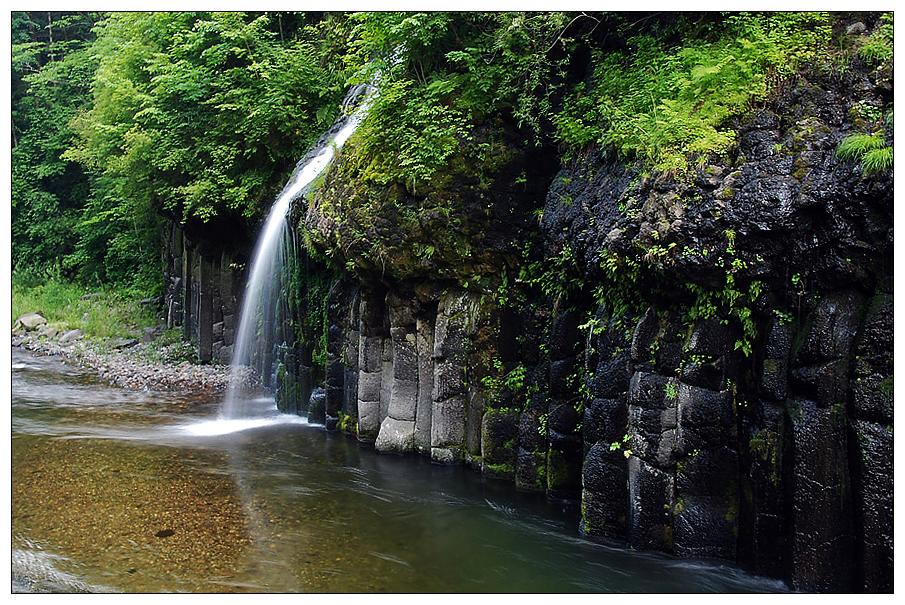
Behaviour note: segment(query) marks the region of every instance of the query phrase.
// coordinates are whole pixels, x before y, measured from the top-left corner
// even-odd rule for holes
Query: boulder
[[[381,424],[379,432],[375,442],[375,450],[382,452],[387,452],[404,453],[411,452],[414,448],[414,420],[398,420],[391,417],[386,417]]]
[[[326,391],[323,388],[318,387],[313,390],[311,394],[308,406],[308,411],[307,418],[309,423],[323,424],[325,420]]]
[[[26,331],[32,331],[43,325],[47,324],[47,320],[38,311],[21,315],[16,321],[14,327],[14,331],[20,331],[23,329]]]
[[[48,324],[44,324],[37,329],[37,333],[46,338],[55,338],[59,334],[59,330],[55,327]]]

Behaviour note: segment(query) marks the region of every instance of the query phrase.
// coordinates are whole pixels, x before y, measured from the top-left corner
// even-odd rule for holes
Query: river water
[[[592,592],[783,591],[780,583],[750,576],[731,566],[684,561],[592,543],[577,537],[577,510],[537,495],[517,493],[509,484],[485,479],[465,468],[433,466],[421,458],[380,455],[339,434],[330,434],[295,417],[274,416],[264,426],[223,434],[211,428],[220,404],[200,396],[133,392],[101,384],[90,372],[12,348],[12,554],[14,591],[365,592],[562,592]]]

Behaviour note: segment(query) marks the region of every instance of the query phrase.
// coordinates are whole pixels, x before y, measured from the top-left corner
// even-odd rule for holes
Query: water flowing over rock
[[[304,208],[289,209],[302,190],[299,172],[275,204],[255,256],[235,343],[225,337],[234,327],[225,312],[214,324],[237,365],[251,365],[276,392],[280,410],[302,415],[386,453],[423,455],[438,464],[464,464],[522,490],[580,503],[582,536],[685,557],[725,559],[804,591],[892,590],[893,302],[892,273],[892,177],[866,177],[834,153],[840,141],[855,130],[853,106],[890,94],[874,72],[859,67],[839,76],[805,73],[735,124],[738,146],[726,157],[709,159],[684,180],[669,174],[651,175],[602,148],[588,149],[567,159],[509,144],[503,167],[477,184],[457,174],[446,180],[446,190],[415,193],[400,185],[366,186],[347,177],[361,173],[361,158],[341,157]],[[319,300],[292,308],[292,299],[316,279],[325,284]],[[279,267],[290,260],[304,267],[308,281],[284,281]],[[431,205],[434,196],[455,207],[457,223]],[[378,209],[369,223],[351,211],[373,202]],[[315,330],[303,321],[315,302],[320,305]],[[198,313],[170,298],[171,315]],[[300,232],[320,259],[293,244]]]
[[[286,343],[285,325],[287,321],[285,297],[281,295],[285,287],[287,260],[294,260],[297,255],[286,219],[293,201],[306,192],[311,185],[331,163],[335,155],[359,125],[366,110],[371,90],[369,86],[354,87],[344,104],[345,109],[354,101],[357,105],[352,112],[344,116],[324,135],[298,164],[289,181],[277,198],[266,219],[252,258],[252,262],[244,293],[231,364],[235,367],[251,366],[268,386],[273,386],[279,347]],[[243,418],[254,412],[246,406],[247,397],[243,393],[244,385],[237,375],[228,392],[221,411],[222,418]]]

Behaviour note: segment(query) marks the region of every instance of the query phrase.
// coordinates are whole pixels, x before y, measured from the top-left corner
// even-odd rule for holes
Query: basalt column
[[[659,312],[651,307],[636,326],[631,347],[631,356],[634,369],[629,388],[629,445],[631,452],[628,462],[628,481],[629,503],[628,534],[630,544],[635,548],[673,552],[672,510],[675,503],[675,450],[677,427],[677,403],[678,385],[673,373],[678,364],[681,346],[678,340],[681,328],[678,318],[669,312]]]
[[[342,356],[344,376],[342,406],[342,414],[339,427],[342,431],[350,432],[357,431],[358,405],[359,349],[361,336],[360,303],[360,291],[356,290],[350,302],[346,320],[346,328],[343,339]]]
[[[414,449],[415,422],[419,396],[419,365],[417,339],[417,304],[414,300],[401,298],[391,292],[387,297],[386,303],[389,315],[392,350],[392,371],[389,403],[386,416],[381,423],[375,446],[380,451],[409,452]]]
[[[343,334],[343,328],[337,323],[331,323],[328,330],[327,339],[327,353],[325,373],[325,427],[329,430],[335,430],[339,421],[339,415],[342,410],[345,391],[346,368],[343,361],[345,344]],[[339,309],[346,300],[341,295],[337,301],[331,301],[332,307]],[[340,312],[330,313],[330,317],[342,316]]]
[[[626,534],[628,505],[626,452],[630,446],[626,440],[629,375],[629,340],[619,318],[608,318],[600,308],[595,318],[599,329],[592,331],[590,338],[591,345],[587,361],[590,375],[591,402],[587,402],[581,424],[584,449],[584,459],[582,471],[582,522],[580,528],[584,534],[624,541]],[[626,317],[624,323],[630,325]]]
[[[474,328],[478,305],[475,295],[460,291],[447,291],[440,298],[434,336],[434,372],[431,423],[431,459],[436,462],[449,463],[464,460],[467,451],[466,436],[468,401],[468,386],[466,380],[466,369],[468,361],[468,343]]]
[[[675,497],[673,526],[674,552],[680,556],[735,559],[739,517],[738,494],[739,457],[737,450],[737,401],[735,383],[728,375],[733,354],[729,328],[717,318],[697,321],[684,344],[675,391],[668,387],[667,399],[675,398],[677,412]]]
[[[851,558],[853,542],[853,513],[848,454],[848,432],[846,424],[846,403],[849,397],[849,359],[853,341],[859,327],[863,298],[854,292],[842,292],[823,296],[805,320],[794,349],[788,411],[793,443],[792,496],[792,576],[793,586],[798,590],[845,591],[852,586],[854,567]]]
[[[235,335],[235,318],[238,308],[242,280],[240,278],[241,267],[230,252],[191,242],[179,226],[171,223],[163,234],[164,244],[162,250],[164,273],[164,306],[166,310],[166,326],[171,328],[182,326],[185,338],[194,345],[200,361],[231,362]]]
[[[521,389],[517,384],[503,382],[491,390],[484,389],[482,395],[484,411],[481,421],[481,457],[482,471],[485,476],[509,480],[514,480],[518,450],[519,417],[523,404]],[[491,330],[485,330],[485,334],[495,339],[499,363],[495,369],[510,377],[514,371],[524,372],[524,362],[531,362],[519,344],[524,342],[522,320],[514,310],[505,307],[496,313]]]
[[[580,419],[578,411],[580,394],[579,389],[582,380],[580,351],[581,337],[578,327],[580,318],[578,310],[567,310],[556,315],[553,321],[549,345],[550,354],[549,383],[549,410],[547,423],[549,444],[546,473],[548,494],[556,497],[573,498],[578,496],[581,481],[582,449],[581,436],[577,429]]]
[[[380,290],[363,289],[361,293],[359,318],[360,322],[358,398],[358,438],[363,441],[372,442],[377,438],[383,418],[382,411],[389,408],[388,400],[382,403],[382,399],[388,399],[387,394],[390,385],[384,386],[385,349],[389,349],[389,355],[392,356],[392,347],[385,321],[385,294]],[[390,369],[393,363],[390,357]]]
[[[547,469],[547,454],[549,445],[546,433],[547,428],[549,371],[549,360],[542,359],[528,371],[526,379],[528,390],[524,409],[518,418],[518,446],[515,473],[515,483],[517,488],[522,490],[544,492],[547,487],[546,473]]]
[[[172,328],[183,325],[184,313],[184,287],[185,281],[183,273],[183,256],[184,252],[183,231],[176,223],[170,223],[165,230],[163,239],[162,256],[162,261],[164,269],[164,302],[166,310],[166,328]]]
[[[421,305],[416,321],[416,348],[418,363],[418,394],[415,413],[414,440],[414,448],[420,453],[430,455],[432,422],[434,367],[433,357],[434,349],[434,335],[437,311],[437,303]]]
[[[859,584],[863,590],[873,592],[891,592],[893,588],[893,308],[893,295],[878,294],[869,301],[861,333],[856,343],[851,403],[851,431],[853,435],[854,461],[854,487],[857,512],[855,516],[858,538]]]
[[[744,476],[747,487],[742,505],[742,527],[745,531],[740,534],[739,557],[753,568],[753,572],[774,577],[787,576],[791,549],[789,533],[790,527],[787,511],[789,507],[788,486],[791,439],[786,411],[788,388],[789,358],[793,337],[793,328],[790,322],[775,320],[769,329],[758,386],[758,401],[743,427],[742,446],[746,451]]]

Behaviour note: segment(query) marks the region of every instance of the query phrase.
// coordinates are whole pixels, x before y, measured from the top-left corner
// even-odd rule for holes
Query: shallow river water
[[[768,591],[784,590],[780,583],[750,576],[731,566],[677,560],[593,543],[577,537],[577,510],[547,501],[542,495],[516,493],[510,484],[484,479],[468,469],[432,465],[420,458],[379,455],[352,440],[295,418],[275,414],[251,429],[214,423],[219,403],[188,395],[130,392],[103,384],[87,371],[12,348],[12,554],[14,591],[390,592],[595,591],[605,592]]]

